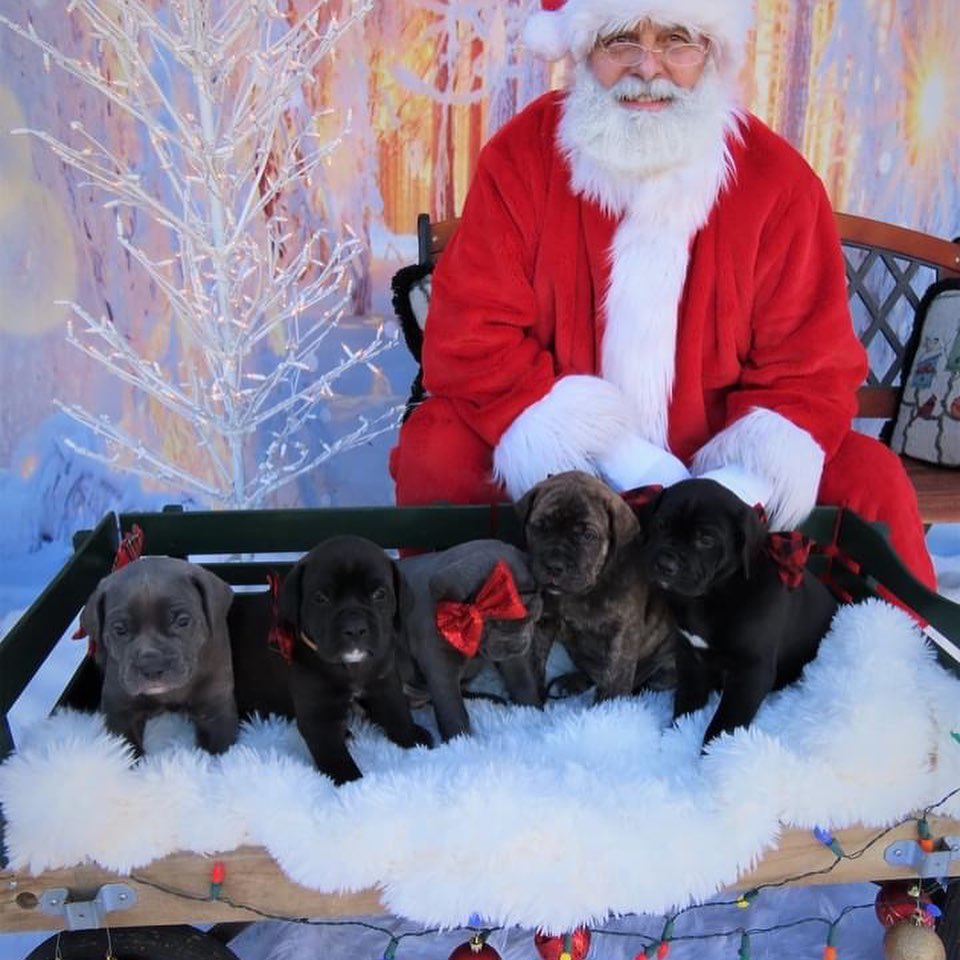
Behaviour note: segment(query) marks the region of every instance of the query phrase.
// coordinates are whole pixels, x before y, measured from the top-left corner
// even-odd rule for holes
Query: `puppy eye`
[[[576,532],[579,539],[584,542],[596,542],[599,538],[599,533],[594,527],[581,527]]]
[[[184,611],[174,616],[174,625],[179,628],[185,628],[190,626],[192,619],[190,615]]]
[[[371,599],[376,602],[382,602],[387,599],[387,590],[383,585],[375,589],[371,594]]]
[[[127,624],[123,621],[116,621],[111,624],[110,629],[111,633],[118,637],[126,636],[128,632]]]
[[[699,548],[709,548],[714,546],[718,543],[718,538],[712,531],[704,530],[695,531],[694,540],[695,546]]]
[[[312,600],[315,604],[322,606],[327,604],[331,601],[328,595],[322,592],[318,592],[313,595]]]

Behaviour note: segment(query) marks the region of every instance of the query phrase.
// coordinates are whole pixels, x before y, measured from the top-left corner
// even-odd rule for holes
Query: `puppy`
[[[799,678],[804,665],[814,657],[836,609],[836,602],[825,586],[804,569],[794,569],[796,586],[788,585],[789,570],[777,562],[768,550],[768,529],[756,511],[714,480],[690,479],[666,488],[644,512],[645,538],[642,553],[645,575],[663,590],[683,637],[678,646],[678,674],[674,718],[704,707],[712,690],[721,690],[719,705],[705,733],[704,745],[721,733],[750,725],[765,695]]]
[[[552,476],[534,486],[516,505],[521,521],[532,571],[544,595],[544,627],[552,626],[576,667],[596,686],[596,701],[631,694],[643,687],[659,688],[673,685],[675,633],[671,617],[661,598],[641,579],[637,553],[639,522],[630,507],[602,481],[582,471],[568,471]]]
[[[462,692],[462,684],[476,676],[485,660],[494,663],[513,703],[542,707],[543,671],[532,644],[534,627],[542,611],[542,601],[525,555],[520,549],[495,539],[466,542],[441,552],[401,558],[400,570],[414,600],[405,624],[406,642],[419,676],[428,692],[443,741],[471,731]],[[500,561],[506,563],[526,614],[513,620],[498,616],[494,604],[477,605],[476,601]],[[478,649],[467,649],[462,634],[454,637],[459,647],[445,637],[438,627],[438,605],[452,602],[466,615],[472,612],[480,625]]]
[[[95,660],[104,675],[100,703],[108,729],[127,738],[138,755],[142,754],[144,728],[147,718],[165,711],[185,712],[194,723],[198,746],[214,754],[223,752],[234,743],[239,728],[226,617],[234,595],[229,585],[206,569],[177,558],[147,556],[123,566],[100,581],[81,612],[80,625],[92,641]]]
[[[346,535],[327,538],[304,556],[285,577],[278,598],[279,621],[293,635],[292,658],[288,675],[297,726],[319,770],[339,784],[359,779],[362,775],[346,746],[348,717],[353,703],[359,704],[392,741],[405,748],[432,743],[428,732],[415,724],[403,689],[400,670],[401,588],[397,566],[376,543],[361,537]]]

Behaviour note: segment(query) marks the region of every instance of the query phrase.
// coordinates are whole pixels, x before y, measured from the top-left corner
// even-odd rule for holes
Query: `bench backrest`
[[[895,416],[903,367],[913,346],[915,311],[925,289],[935,280],[950,276],[960,276],[960,244],[899,226],[849,214],[836,213],[836,220],[841,239],[846,268],[850,306],[855,328],[868,353],[870,365],[867,381],[859,392],[859,416],[866,419],[888,419]],[[424,212],[417,219],[418,260],[421,265],[432,264],[442,252],[459,224],[458,218],[434,221]]]

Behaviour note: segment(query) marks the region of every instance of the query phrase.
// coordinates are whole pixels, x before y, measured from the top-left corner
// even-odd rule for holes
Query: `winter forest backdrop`
[[[87,67],[115,91],[131,71],[75,7],[50,0],[0,0],[0,14],[50,45],[46,52],[16,31],[0,27],[0,373],[0,510],[10,516],[0,527],[0,554],[22,557],[96,519],[106,510],[176,501],[216,506],[208,455],[215,445],[195,433],[203,411],[175,417],[189,385],[199,409],[223,400],[196,370],[189,301],[174,305],[164,292],[169,264],[182,262],[183,240],[172,244],[169,224],[133,203],[120,203],[50,149],[53,139],[89,160],[91,143],[116,165],[116,180],[159,195],[170,190],[154,136],[96,89],[61,68],[51,50]],[[335,333],[291,363],[296,389],[312,391],[313,415],[297,422],[315,443],[332,445],[358,421],[386,415],[405,398],[413,368],[402,346],[364,358],[365,346],[396,336],[389,304],[389,278],[398,267],[415,259],[414,224],[418,211],[444,218],[460,211],[480,145],[517,110],[548,87],[562,84],[564,68],[525,56],[517,37],[532,0],[274,0],[248,4],[288,29],[306,21],[319,34],[333,24],[347,25],[282,104],[267,158],[250,153],[262,190],[287,150],[294,168],[311,148],[309,174],[256,209],[249,232],[273,230],[270,269],[288,267],[308,238],[324,237],[320,260],[342,241],[353,246],[331,282],[343,295]],[[759,0],[743,78],[746,104],[801,149],[825,181],[836,208],[952,237],[960,232],[960,67],[953,51],[952,0]],[[390,503],[392,494],[385,464],[393,433],[387,430],[248,502],[263,506]],[[132,49],[164,90],[163,135],[196,121],[191,95],[147,32]],[[97,324],[116,350],[143,358],[137,376],[122,376],[69,340],[83,341],[81,316]],[[172,24],[202,4],[185,0],[141,0],[141,4],[87,3],[115,26],[129,6],[141,6],[161,24]],[[269,328],[259,337],[249,378],[263,382],[290,354],[290,329]],[[268,466],[285,435],[263,429],[255,452]],[[335,384],[312,384],[346,357],[359,358]],[[158,453],[134,483],[127,470],[152,442]],[[174,399],[142,387],[157,371],[177,388]],[[322,323],[321,311],[339,309],[321,299],[297,324]],[[97,464],[74,453],[77,446],[99,452],[117,466]],[[62,413],[64,406],[83,411],[100,435]],[[104,448],[105,433],[127,437],[126,451]],[[177,486],[176,477],[199,476],[199,487]],[[315,279],[309,262],[291,279]],[[25,127],[41,136],[10,134]]]

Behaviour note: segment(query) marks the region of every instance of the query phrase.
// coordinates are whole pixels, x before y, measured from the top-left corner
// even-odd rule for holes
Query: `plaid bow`
[[[527,615],[527,611],[520,597],[509,566],[505,561],[501,560],[495,566],[472,602],[462,602],[441,600],[437,604],[435,619],[438,631],[450,644],[467,657],[474,657],[479,649],[484,622],[489,619],[508,620],[521,619]]]
[[[801,586],[812,545],[811,541],[797,530],[768,533],[764,549],[767,554],[775,563],[780,580],[789,589],[793,590]],[[768,517],[762,505],[758,504],[754,508],[764,525],[768,524]]]
[[[650,484],[621,492],[620,496],[634,512],[636,512],[650,503],[664,490],[662,484]]]

